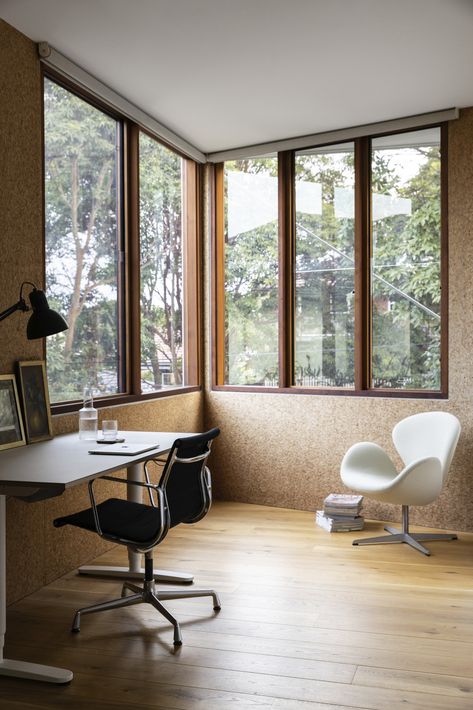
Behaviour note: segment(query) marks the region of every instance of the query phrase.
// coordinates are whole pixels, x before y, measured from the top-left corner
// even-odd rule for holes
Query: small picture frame
[[[18,371],[20,389],[27,443],[32,443],[52,438],[52,432],[49,394],[46,373],[45,361],[40,360],[36,361],[18,361]]]
[[[24,445],[26,443],[22,419],[20,409],[17,389],[14,375],[0,375],[0,450],[2,450]]]

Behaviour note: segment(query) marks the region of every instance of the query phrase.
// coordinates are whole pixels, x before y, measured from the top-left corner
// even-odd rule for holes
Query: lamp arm
[[[30,310],[25,301],[21,296],[19,301],[13,305],[6,309],[0,313],[0,321],[5,319],[18,310],[22,311],[26,311]]]
[[[25,285],[31,285],[35,291],[37,288],[33,282],[25,281],[21,283],[19,298],[18,302],[6,309],[0,313],[0,321],[5,319],[18,310],[25,312],[31,310],[27,304],[23,296],[23,289]]]

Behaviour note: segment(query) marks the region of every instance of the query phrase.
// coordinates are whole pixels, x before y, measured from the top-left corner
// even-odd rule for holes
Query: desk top
[[[78,433],[58,436],[50,440],[10,449],[0,452],[0,486],[51,488],[58,494],[66,488],[92,479],[102,474],[117,471],[169,451],[175,439],[192,435],[191,433],[165,432],[120,431],[128,443],[157,443],[159,448],[131,456],[115,455],[92,455],[88,453],[89,449],[98,447],[95,441],[84,441],[79,439]]]

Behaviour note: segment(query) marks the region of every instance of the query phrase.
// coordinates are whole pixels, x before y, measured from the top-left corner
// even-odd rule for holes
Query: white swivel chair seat
[[[425,555],[431,554],[420,542],[427,540],[450,540],[458,538],[453,534],[418,534],[409,532],[409,505],[427,505],[438,497],[444,485],[460,434],[460,423],[454,415],[444,412],[427,412],[410,416],[402,420],[394,427],[392,435],[394,444],[405,465],[399,473],[391,459],[381,446],[368,442],[354,444],[344,456],[341,466],[341,479],[346,486],[366,496],[384,502],[402,505],[402,532],[387,525],[385,529],[391,535],[354,540],[353,545],[384,543],[407,543]]]

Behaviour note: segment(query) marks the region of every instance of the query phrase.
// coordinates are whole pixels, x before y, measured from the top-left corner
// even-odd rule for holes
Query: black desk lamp
[[[0,322],[18,310],[26,312],[32,310],[27,326],[27,339],[34,339],[42,338],[68,329],[68,325],[61,315],[49,307],[44,291],[40,290],[31,282],[26,281],[21,284],[19,301],[0,313]],[[31,304],[31,308],[27,305],[23,295],[23,286],[30,285],[34,289],[30,292],[29,299]]]

